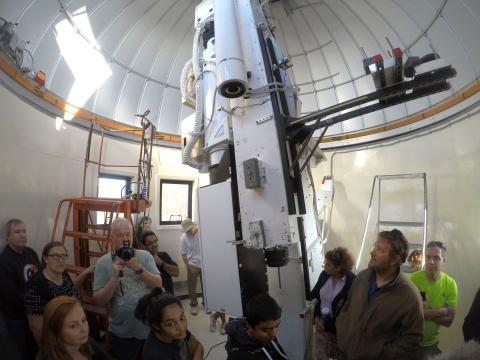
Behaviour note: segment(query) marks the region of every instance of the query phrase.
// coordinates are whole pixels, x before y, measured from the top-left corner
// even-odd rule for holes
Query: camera
[[[133,256],[134,258],[135,253],[134,249],[131,247],[129,241],[123,241],[123,246],[114,251],[112,251],[112,259],[116,257],[118,257],[123,260],[125,261],[129,261]]]

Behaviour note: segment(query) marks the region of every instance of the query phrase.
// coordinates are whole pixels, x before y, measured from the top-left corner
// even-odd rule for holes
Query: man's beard
[[[383,274],[387,273],[390,269],[390,266],[387,264],[380,264],[370,261],[368,265],[368,267],[374,270],[375,270],[376,273]]]

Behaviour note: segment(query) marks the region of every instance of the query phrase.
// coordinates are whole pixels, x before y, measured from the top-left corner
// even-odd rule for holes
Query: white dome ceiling
[[[159,132],[179,134],[179,122],[192,111],[181,104],[179,85],[181,69],[192,54],[194,9],[200,0],[0,0],[0,17],[18,23],[15,32],[20,39],[29,41],[27,48],[34,57],[34,70],[43,70],[46,74],[46,88],[63,98],[72,100],[72,93],[82,91],[73,88],[82,82],[96,83],[87,90],[92,93],[85,101],[83,108],[99,115],[124,123],[138,125],[135,114],[151,110],[149,118],[157,123]],[[434,51],[457,68],[458,76],[450,80],[452,90],[348,120],[330,127],[326,135],[342,134],[378,126],[419,112],[457,93],[480,78],[480,0],[282,0],[271,3],[269,13],[279,42],[293,65],[290,75],[300,91],[303,113],[314,111],[375,90],[371,77],[363,74],[361,47],[370,56],[380,52],[387,59],[390,47],[386,39],[409,55],[423,56]],[[95,55],[91,55],[92,47],[88,46],[76,55],[60,48],[62,37],[72,25],[74,30],[95,47]],[[91,59],[89,73],[75,71]],[[94,60],[103,58],[105,63],[97,66]],[[63,43],[72,44],[68,37],[63,37]],[[80,59],[80,65],[71,62]]]

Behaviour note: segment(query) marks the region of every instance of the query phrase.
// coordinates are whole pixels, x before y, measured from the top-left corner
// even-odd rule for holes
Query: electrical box
[[[260,170],[259,163],[257,158],[251,158],[243,162],[243,166],[245,182],[245,188],[249,189],[261,187],[261,183]]]
[[[259,248],[260,249],[265,247],[265,238],[263,224],[262,220],[258,220],[260,221],[249,222],[250,238],[250,242],[255,248]]]

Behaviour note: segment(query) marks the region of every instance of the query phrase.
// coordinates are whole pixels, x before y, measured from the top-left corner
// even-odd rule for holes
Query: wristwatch
[[[135,274],[139,275],[143,273],[144,271],[143,267],[142,269],[141,267],[140,269],[135,271],[134,270]]]

